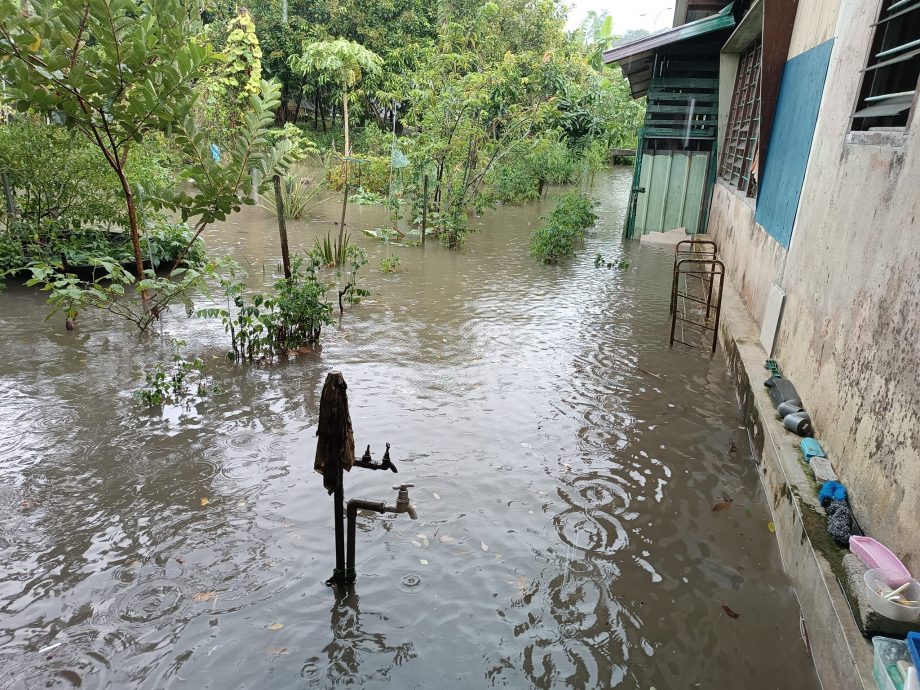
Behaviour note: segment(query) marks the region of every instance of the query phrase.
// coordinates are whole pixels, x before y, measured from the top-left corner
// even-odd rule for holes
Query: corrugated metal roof
[[[654,55],[656,49],[722,30],[732,28],[736,25],[732,12],[733,4],[729,4],[720,12],[711,16],[657,33],[608,50],[603,53],[603,59],[606,64],[618,63],[629,80],[633,97],[638,98],[646,94],[651,74]]]

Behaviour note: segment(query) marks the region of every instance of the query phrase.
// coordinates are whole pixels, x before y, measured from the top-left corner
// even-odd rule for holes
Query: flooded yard
[[[783,568],[722,353],[667,348],[671,252],[619,241],[632,171],[614,168],[595,181],[601,219],[576,260],[557,267],[539,265],[528,256],[528,235],[553,201],[486,212],[464,249],[386,247],[357,232],[382,222],[381,207],[349,207],[350,230],[371,255],[364,282],[372,296],[323,333],[322,348],[270,366],[235,365],[227,360],[228,339],[220,323],[170,312],[155,334],[139,337],[133,329],[99,314],[83,314],[76,332],[65,332],[61,316],[47,321],[42,295],[10,285],[0,300],[0,687],[151,688],[449,688],[803,688],[819,687],[799,631],[799,609]],[[420,518],[360,515],[355,591],[340,599],[324,583],[333,569],[332,502],[312,468],[320,391],[329,370],[344,372],[359,454],[368,443],[378,459],[388,441],[399,475],[355,469],[345,478],[345,497],[395,501],[392,483],[407,482]],[[147,368],[167,357],[171,338],[187,340],[186,355],[202,357],[220,392],[196,408],[151,412],[131,399]],[[277,228],[269,212],[251,207],[206,237],[211,252],[230,252],[249,267],[254,283],[271,282],[278,263]],[[288,222],[292,243],[304,249],[329,230],[340,209],[330,202],[309,222]],[[378,261],[387,252],[401,256],[401,273],[383,274]],[[597,253],[613,264],[628,258],[628,269],[594,267]]]

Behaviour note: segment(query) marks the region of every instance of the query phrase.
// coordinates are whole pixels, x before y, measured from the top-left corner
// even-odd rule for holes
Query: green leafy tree
[[[257,95],[261,89],[262,68],[261,61],[262,53],[252,17],[244,10],[229,22],[229,32],[221,52],[223,64],[218,72],[217,82],[231,101],[238,105],[244,105],[250,95]]]
[[[13,0],[0,1],[0,57],[3,77],[9,85],[8,96],[20,111],[34,109],[82,132],[97,146],[118,178],[124,197],[138,280],[142,281],[144,273],[136,197],[140,190],[131,181],[127,167],[129,149],[151,131],[169,129],[189,112],[194,98],[193,84],[213,58],[207,49],[196,41],[199,6],[186,0],[36,0],[27,5],[34,11],[23,13],[20,2]],[[142,288],[142,299],[146,304],[147,292]]]
[[[364,77],[379,72],[382,66],[382,60],[378,55],[355,42],[342,39],[304,43],[302,54],[290,56],[290,64],[293,70],[304,76],[312,77],[323,87],[329,86],[340,91],[345,139],[344,156],[349,156],[351,152],[349,120],[349,102]]]
[[[108,256],[90,257],[89,262],[95,269],[93,277],[85,279],[49,264],[31,265],[32,277],[27,283],[48,291],[52,312],[63,311],[71,322],[84,308],[91,307],[108,311],[128,320],[144,329],[174,301],[181,300],[189,314],[194,309],[189,293],[192,289],[207,290],[207,279],[217,279],[222,262],[210,261],[204,265],[193,262],[186,266],[180,265],[190,252],[194,252],[201,234],[211,222],[222,220],[245,204],[253,204],[253,199],[242,191],[253,169],[257,170],[262,180],[269,181],[274,174],[284,172],[290,163],[291,142],[285,138],[271,145],[269,133],[274,123],[274,113],[280,101],[280,85],[274,82],[263,82],[259,96],[250,96],[248,109],[230,147],[219,159],[213,156],[209,139],[190,114],[173,125],[174,139],[192,162],[179,176],[179,183],[194,181],[194,186],[183,184],[150,196],[147,203],[156,211],[169,210],[180,215],[182,221],[191,225],[191,231],[184,236],[184,245],[169,251],[175,258],[167,276],[159,276],[151,269],[144,270],[140,279],[133,277],[121,268],[117,261]],[[139,311],[132,301],[120,299],[129,287],[148,295]]]

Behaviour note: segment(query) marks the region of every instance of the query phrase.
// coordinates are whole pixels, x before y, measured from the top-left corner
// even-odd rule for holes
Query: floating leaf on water
[[[273,630],[280,630],[284,628],[284,624],[277,622],[268,626],[268,629]]]
[[[523,576],[519,576],[513,584],[520,590],[525,593],[530,589],[531,583],[529,579]]]
[[[722,607],[725,612],[730,618],[735,619],[739,618],[740,614],[732,610],[728,605],[722,604]]]
[[[732,504],[727,501],[722,501],[715,504],[712,509],[713,512],[717,512],[725,510],[730,508]]]
[[[200,500],[200,504],[201,506],[205,506],[209,505],[210,501],[207,497],[202,497]]]
[[[217,592],[213,591],[201,591],[194,594],[193,599],[196,602],[212,602],[216,601],[217,597]]]
[[[767,526],[770,533],[775,533],[775,525],[773,522],[769,522]]]
[[[428,560],[424,559],[419,559],[419,563],[426,566],[429,564]]]
[[[502,559],[502,555],[498,553],[496,553],[495,555],[494,553],[495,559],[496,560],[500,560]]]
[[[435,499],[440,500],[441,500],[441,496],[436,492],[434,492],[433,495]]]
[[[482,551],[487,552],[488,552],[489,548],[487,544],[485,542],[481,542],[481,547]]]
[[[289,653],[288,648],[284,647],[270,647],[266,649],[266,655],[270,657],[288,655]]]
[[[444,544],[453,544],[457,542],[456,539],[448,535],[443,535],[439,537],[439,541]]]

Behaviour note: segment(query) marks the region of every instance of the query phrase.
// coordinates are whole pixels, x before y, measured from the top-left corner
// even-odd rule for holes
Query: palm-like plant
[[[303,218],[314,208],[324,201],[320,196],[320,185],[314,184],[311,179],[292,174],[282,176],[281,185],[282,204],[285,218],[289,220],[298,220]],[[277,213],[276,201],[273,195],[265,195],[260,205],[273,213]]]

